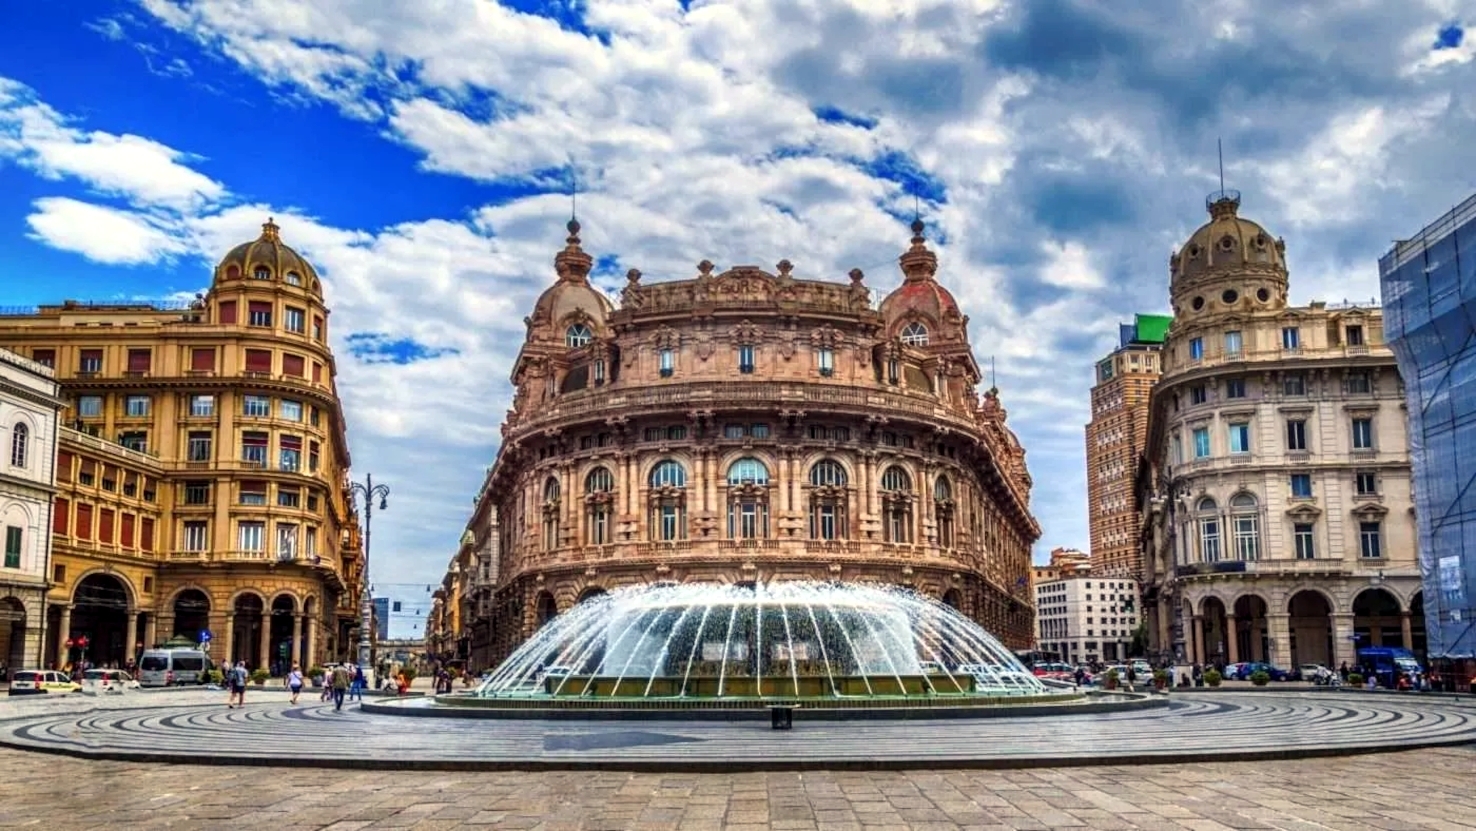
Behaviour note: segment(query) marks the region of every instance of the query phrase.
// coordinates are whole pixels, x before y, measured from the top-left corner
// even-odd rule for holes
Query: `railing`
[[[1180,579],[1229,574],[1259,574],[1264,575],[1341,573],[1350,570],[1346,562],[1340,559],[1325,558],[1321,559],[1280,559],[1245,561],[1233,560],[1215,562],[1183,564],[1174,568],[1174,575]]]
[[[157,456],[151,453],[139,451],[65,426],[59,426],[60,438],[76,445],[119,458],[128,459],[134,463],[157,469],[163,464]]]
[[[1164,368],[1166,374],[1177,374],[1191,370],[1240,363],[1272,363],[1292,358],[1324,359],[1342,357],[1366,356],[1377,351],[1393,360],[1393,356],[1387,345],[1382,343],[1366,343],[1355,346],[1333,345],[1322,348],[1309,348],[1305,343],[1293,349],[1279,348],[1241,351],[1230,353],[1222,351],[1208,351],[1199,358],[1166,359]]]

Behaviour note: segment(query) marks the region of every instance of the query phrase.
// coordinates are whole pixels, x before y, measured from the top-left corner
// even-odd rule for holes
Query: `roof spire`
[[[926,247],[925,225],[920,216],[920,200],[916,205],[915,218],[910,226],[912,231],[911,246],[898,260],[904,273],[906,282],[932,279],[937,269],[937,259],[935,254]]]
[[[262,230],[261,239],[265,241],[280,242],[279,226],[275,224],[274,218],[269,216],[267,222],[262,225]]]
[[[582,250],[580,236],[581,226],[577,219],[571,218],[566,225],[568,232],[565,248],[555,256],[555,266],[560,280],[568,280],[576,282],[586,282],[594,261],[587,253]]]

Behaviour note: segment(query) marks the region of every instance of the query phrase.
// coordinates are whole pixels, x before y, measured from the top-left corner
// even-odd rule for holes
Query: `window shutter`
[[[128,352],[127,363],[127,372],[139,372],[146,373],[150,371],[151,365],[151,351],[147,349],[130,349]]]
[[[35,349],[32,356],[33,360],[48,367],[55,368],[55,359],[56,353],[55,349]]]
[[[237,303],[233,300],[220,302],[218,307],[219,311],[219,322],[222,324],[235,324],[237,321]]]
[[[69,514],[70,506],[69,500],[64,498],[57,498],[55,502],[53,517],[53,533],[65,535],[68,531],[70,518]]]
[[[256,372],[270,372],[272,368],[272,352],[268,350],[246,349],[245,371]]]
[[[303,356],[283,353],[283,374],[298,377],[305,377],[305,360]]]
[[[203,348],[197,348],[192,351],[191,358],[191,369],[194,371],[213,371],[215,366],[215,353],[213,349]]]
[[[134,547],[135,526],[135,516],[131,514],[125,514],[122,516],[121,529],[121,536],[120,543],[125,548],[130,548]]]
[[[302,448],[302,438],[298,436],[282,435],[279,439],[280,447],[285,450],[296,450],[300,451]]]
[[[251,316],[262,315],[270,315],[272,311],[272,303],[268,301],[250,301],[248,307],[249,312]]]
[[[141,532],[140,549],[146,552],[154,552],[154,519],[146,517],[141,520]]]
[[[104,508],[100,510],[99,516],[98,539],[100,543],[112,544],[114,536],[115,512],[111,509]]]
[[[92,505],[85,503],[79,503],[76,507],[76,513],[73,536],[77,539],[86,541],[92,539]]]
[[[316,384],[318,383],[322,383],[322,377],[323,365],[318,362],[314,362],[313,365],[312,378],[312,382]]]

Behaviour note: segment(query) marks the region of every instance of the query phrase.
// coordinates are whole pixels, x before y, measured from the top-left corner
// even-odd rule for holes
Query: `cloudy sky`
[[[586,249],[600,258],[597,279],[610,288],[633,266],[653,280],[691,277],[704,257],[722,265],[793,260],[798,276],[837,279],[858,266],[881,291],[895,286],[915,199],[920,199],[946,282],[963,303],[981,363],[995,357],[1000,389],[1036,481],[1033,503],[1045,531],[1040,548],[1087,545],[1083,437],[1092,365],[1135,311],[1165,311],[1168,253],[1204,219],[1203,197],[1218,186],[1216,138],[1224,140],[1226,185],[1244,192],[1243,212],[1287,240],[1294,301],[1374,297],[1379,253],[1476,189],[1476,41],[1473,0],[1320,2],[1144,0],[1105,14],[1102,3],[1067,0],[737,0],[462,0],[302,2],[298,0],[92,0],[11,4],[0,62],[0,306],[79,298],[163,298],[205,288],[214,259],[275,215],[285,237],[325,273],[357,472],[391,483],[395,494],[375,528],[374,580],[389,585],[438,581],[498,440],[510,365],[533,299],[550,281],[576,176]]]

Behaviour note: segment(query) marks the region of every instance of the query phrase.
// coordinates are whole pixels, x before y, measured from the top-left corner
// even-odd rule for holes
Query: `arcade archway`
[[[244,661],[252,670],[260,666],[261,646],[264,638],[265,606],[261,596],[251,593],[239,595],[233,604],[232,645],[230,657],[231,662]]]
[[[173,603],[173,631],[169,634],[197,643],[201,641],[200,634],[209,629],[210,600],[204,592],[197,589],[185,589],[175,596]]]
[[[1296,593],[1288,601],[1289,626],[1291,635],[1291,664],[1293,668],[1308,664],[1318,664],[1333,668],[1334,647],[1331,606],[1325,596],[1314,590],[1304,590]]]
[[[130,656],[130,648],[134,639],[128,630],[129,620],[130,594],[122,580],[112,574],[96,573],[86,577],[77,584],[73,594],[69,631],[65,639],[73,642],[69,648],[63,644],[66,654],[62,660],[63,664],[84,660],[96,666],[124,665]]]

